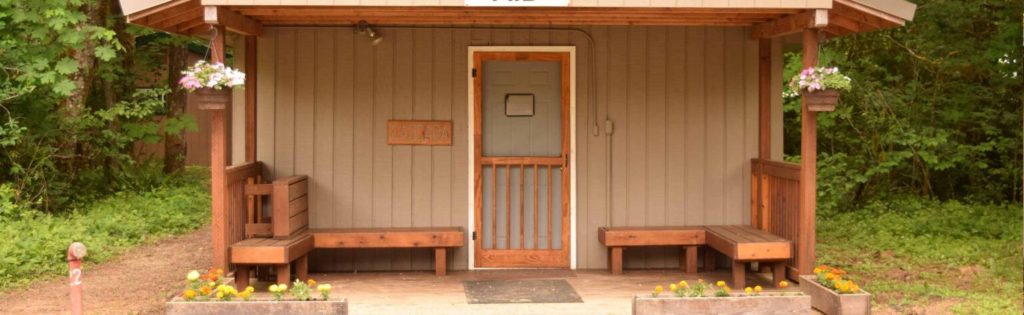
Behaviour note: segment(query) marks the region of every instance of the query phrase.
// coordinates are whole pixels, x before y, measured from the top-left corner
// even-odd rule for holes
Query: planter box
[[[803,295],[790,295],[780,296],[774,295],[752,296],[689,298],[691,297],[655,297],[636,295],[633,301],[633,315],[710,314],[796,314],[805,315],[811,313],[811,301],[809,296]]]
[[[208,88],[201,88],[192,93],[197,97],[198,107],[203,110],[225,109],[227,105],[231,103],[232,99],[231,88],[223,88],[219,90]]]
[[[815,112],[829,112],[834,111],[840,94],[838,90],[825,89],[827,90],[820,90],[812,92],[803,91],[801,94],[807,106],[808,110]]]
[[[309,314],[329,314],[348,315],[347,299],[320,301],[302,301],[290,300],[275,301],[271,300],[229,301],[197,301],[187,302],[179,297],[166,303],[165,314],[170,315],[202,314],[219,315],[258,314],[262,315]]]
[[[801,276],[800,289],[807,295],[811,297],[812,306],[827,315],[846,315],[871,314],[871,295],[866,292],[855,294],[840,294],[818,283],[815,276]]]

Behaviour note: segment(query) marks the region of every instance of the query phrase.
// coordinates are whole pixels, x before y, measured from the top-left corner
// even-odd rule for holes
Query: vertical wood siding
[[[268,28],[258,44],[258,105],[257,156],[274,176],[305,174],[310,176],[310,224],[315,228],[441,226],[463,226],[468,232],[467,183],[467,47],[471,45],[552,45],[577,47],[577,231],[578,268],[606,268],[606,251],[597,241],[596,231],[599,226],[735,224],[749,224],[749,159],[757,155],[757,42],[747,40],[747,29],[708,27],[638,27],[598,26],[585,28],[594,38],[593,46],[581,32],[561,30],[443,29],[379,29],[386,39],[376,47],[347,28]],[[425,250],[316,251],[312,267],[319,271],[366,270],[425,270],[431,268],[430,254]],[[386,145],[386,122],[390,119],[454,120],[454,143],[451,147],[392,146]],[[679,265],[678,250],[664,248],[629,251],[626,268],[673,268]],[[455,269],[467,269],[468,248],[452,251],[449,261]],[[595,121],[603,128],[606,117],[616,123],[612,139],[592,134]],[[609,170],[605,157],[611,150],[611,198],[606,198]],[[595,91],[589,91],[596,76]]]

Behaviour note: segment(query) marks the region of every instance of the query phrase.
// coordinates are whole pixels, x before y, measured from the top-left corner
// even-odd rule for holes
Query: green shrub
[[[71,242],[81,241],[90,249],[87,261],[93,263],[105,261],[118,255],[131,246],[154,240],[163,236],[184,233],[205,225],[209,219],[209,192],[208,169],[191,168],[184,172],[170,176],[162,183],[154,188],[143,191],[123,191],[60,215],[37,213],[14,218],[0,216],[0,232],[7,239],[0,243],[0,290],[19,286],[41,277],[61,275],[67,272],[66,249]],[[0,188],[0,207],[14,205],[3,201]]]

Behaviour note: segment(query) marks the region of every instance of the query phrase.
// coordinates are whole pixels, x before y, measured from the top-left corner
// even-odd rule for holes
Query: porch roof
[[[745,1],[680,0],[654,1],[622,0],[612,4],[597,0],[570,0],[568,7],[466,7],[462,0],[409,0],[405,1],[353,0],[121,0],[123,10],[131,23],[169,32],[187,35],[205,34],[209,24],[220,24],[235,32],[248,35],[258,35],[264,26],[350,26],[364,20],[371,24],[400,25],[680,25],[753,26],[752,37],[759,38],[774,37],[798,32],[807,27],[820,28],[833,37],[902,26],[913,18],[916,6],[904,0],[806,0],[784,1],[749,0]]]

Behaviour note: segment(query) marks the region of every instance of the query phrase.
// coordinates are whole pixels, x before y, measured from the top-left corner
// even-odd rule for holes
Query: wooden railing
[[[483,157],[481,161],[482,171],[490,174],[491,182],[484,186],[491,190],[491,204],[481,205],[483,211],[491,211],[491,221],[484,223],[494,235],[486,249],[499,249],[499,196],[504,195],[504,220],[505,230],[504,241],[505,249],[512,249],[514,240],[518,240],[518,248],[545,249],[553,249],[553,225],[561,216],[555,214],[554,194],[561,194],[561,188],[554,187],[554,173],[565,165],[565,157]],[[539,231],[543,229],[539,220],[541,215],[546,215],[546,235],[541,235]],[[504,173],[504,191],[498,191],[500,172]],[[519,220],[518,231],[513,231],[512,221]],[[532,212],[532,223],[526,222],[527,212]],[[532,232],[532,244],[527,243],[527,234]],[[531,196],[532,203],[526,200],[526,196]],[[532,227],[529,233],[526,229],[527,225]],[[542,191],[540,186],[545,186],[546,190]],[[513,199],[518,199],[518,203],[513,203]],[[547,241],[540,242],[545,236]],[[532,185],[525,185],[528,181]]]
[[[793,257],[787,264],[789,274],[796,274],[800,252],[796,249],[802,236],[800,229],[800,207],[799,200],[800,178],[800,165],[792,163],[759,159],[752,159],[751,163],[752,195],[752,211],[751,222],[753,226],[792,241],[794,246]]]
[[[261,201],[246,193],[245,189],[247,185],[260,182],[264,165],[260,162],[251,162],[227,167],[225,171],[225,205],[226,219],[223,223],[226,241],[226,248],[214,248],[215,251],[222,251],[226,258],[229,254],[227,246],[234,243],[245,239],[249,233],[245,230],[248,222],[260,222],[263,218],[260,205]]]

